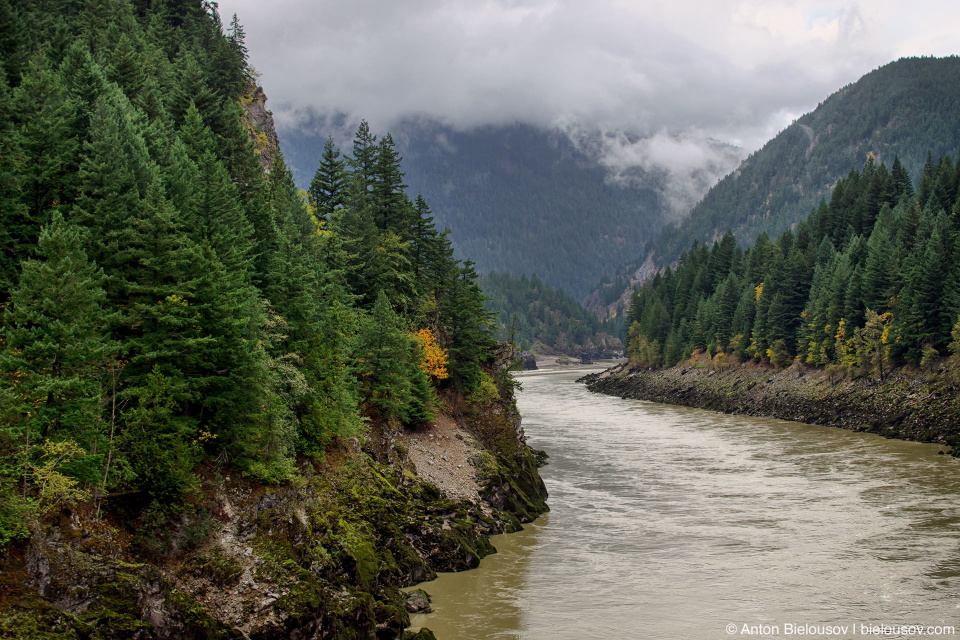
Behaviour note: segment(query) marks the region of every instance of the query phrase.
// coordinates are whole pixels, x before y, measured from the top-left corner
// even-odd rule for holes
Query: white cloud
[[[682,174],[699,160],[706,175],[714,171],[711,139],[737,144],[752,152],[793,119],[835,91],[874,68],[903,55],[941,55],[960,52],[960,3],[941,1],[910,5],[897,0],[839,3],[832,0],[677,0],[670,2],[643,0],[325,0],[220,0],[222,14],[237,12],[246,30],[252,63],[260,72],[279,126],[290,130],[302,125],[305,115],[347,114],[353,118],[367,117],[374,129],[385,130],[402,118],[427,117],[455,127],[521,122],[550,126],[558,122],[576,122],[581,130],[629,132],[636,142],[608,148],[611,172],[626,160],[647,171],[654,160],[658,170]]]

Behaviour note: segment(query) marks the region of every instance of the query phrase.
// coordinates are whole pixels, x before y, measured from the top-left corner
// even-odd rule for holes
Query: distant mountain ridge
[[[603,317],[617,309],[618,292],[624,283],[629,288],[674,260],[695,241],[711,244],[727,231],[732,231],[740,243],[750,243],[764,231],[773,238],[803,219],[823,199],[829,200],[836,181],[862,166],[870,155],[890,167],[896,155],[910,176],[920,177],[929,151],[934,161],[960,149],[960,56],[941,58],[903,58],[878,68],[832,94],[813,111],[808,112],[746,159],[737,169],[714,186],[680,224],[665,228],[659,238],[586,299],[586,305]]]
[[[390,131],[402,156],[409,194],[421,193],[430,204],[439,228],[452,227],[451,239],[460,256],[475,261],[480,274],[494,271],[538,276],[546,285],[561,288],[576,298],[582,298],[603,274],[611,272],[640,253],[645,245],[657,236],[672,215],[663,176],[632,168],[629,181],[612,181],[609,170],[597,160],[590,145],[574,144],[564,133],[522,124],[482,127],[468,131],[458,131],[433,122],[420,120],[392,127]],[[316,168],[325,137],[324,127],[317,127],[321,132],[282,135],[287,162],[295,167],[296,179],[302,188],[308,184]],[[350,153],[346,144],[340,150]]]

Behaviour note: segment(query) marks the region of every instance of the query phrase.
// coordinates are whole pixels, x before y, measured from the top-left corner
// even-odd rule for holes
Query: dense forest
[[[609,304],[628,288],[613,281],[634,279],[649,251],[655,251],[657,267],[673,263],[694,241],[711,244],[729,230],[746,246],[764,232],[772,238],[792,227],[823,199],[829,199],[834,185],[852,169],[861,167],[869,155],[890,166],[895,155],[904,169],[913,177],[922,174],[929,151],[936,158],[957,152],[960,142],[960,58],[953,56],[944,58],[905,58],[882,66],[829,96],[813,111],[799,118],[748,158],[733,172],[718,182],[678,225],[668,227],[627,265],[597,288]],[[596,299],[590,308],[600,309]]]
[[[133,495],[159,519],[197,485],[200,466],[234,469],[258,481],[274,482],[298,476],[297,458],[322,458],[332,440],[361,436],[371,424],[419,424],[431,420],[439,393],[482,394],[493,384],[480,365],[492,356],[490,322],[472,263],[455,260],[448,234],[436,230],[426,201],[407,197],[398,155],[389,134],[378,140],[362,123],[348,157],[329,146],[307,194],[301,194],[279,154],[265,176],[253,141],[263,134],[252,128],[243,108],[255,88],[240,22],[223,25],[213,2],[126,0],[19,2],[0,0],[0,307],[0,546],[28,535],[27,523],[65,504],[85,503],[109,510],[112,496]]]
[[[638,254],[646,241],[655,236],[667,221],[669,212],[659,194],[658,177],[650,176],[645,186],[625,186],[608,181],[608,170],[571,143],[566,135],[520,124],[500,127],[489,126],[470,131],[459,131],[428,122],[399,124],[394,137],[403,157],[411,193],[422,193],[430,203],[440,228],[448,226],[453,230],[450,237],[459,254],[475,260],[478,272],[536,273],[544,283],[580,299],[597,280],[599,274],[610,272]],[[305,187],[313,174],[325,139],[302,130],[295,133],[281,131],[285,152],[291,164],[300,169],[298,183]]]
[[[563,291],[547,286],[535,275],[518,277],[508,273],[492,272],[480,277],[479,283],[487,299],[486,308],[494,315],[500,340],[517,344],[522,350],[547,355],[563,355],[597,357],[611,357],[613,352],[622,351],[622,343],[614,337],[623,328],[613,323],[603,323]]]
[[[927,366],[949,353],[960,353],[960,288],[960,224],[958,192],[960,170],[949,155],[935,161],[928,155],[917,188],[897,157],[890,168],[869,158],[862,171],[853,170],[837,184],[828,203],[824,201],[802,222],[773,241],[764,232],[749,249],[741,249],[730,232],[710,246],[696,244],[682,255],[676,268],[668,268],[643,285],[630,301],[628,353],[633,362],[647,366],[671,365],[702,349],[723,364],[732,359],[767,361],[780,368],[797,361],[847,372],[866,372],[881,379],[891,367],[905,363]]]
[[[808,112],[749,157],[739,168],[715,186],[680,225],[666,229],[654,245],[663,260],[672,261],[695,240],[711,243],[725,231],[730,230],[743,242],[751,242],[763,232],[774,238],[788,228],[830,194],[834,184],[852,168],[861,166],[869,154],[890,165],[895,155],[909,175],[920,175],[929,150],[935,158],[955,152],[960,145],[960,56],[941,58],[906,58],[884,65],[831,95],[812,112]]]

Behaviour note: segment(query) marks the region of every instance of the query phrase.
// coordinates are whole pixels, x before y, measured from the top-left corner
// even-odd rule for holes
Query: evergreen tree
[[[319,166],[314,176],[308,192],[311,204],[315,207],[318,220],[327,221],[336,209],[343,206],[346,186],[346,176],[345,161],[340,158],[340,151],[336,148],[332,138],[328,138],[325,143]]]
[[[8,230],[18,246],[29,247],[35,244],[41,226],[46,222],[52,208],[67,204],[72,190],[78,140],[73,136],[72,125],[74,116],[63,85],[57,73],[53,71],[46,55],[41,50],[31,58],[19,85],[13,92],[13,112],[17,117],[16,143],[19,147],[23,161],[19,171],[22,203],[27,207],[26,216],[19,219],[20,224]]]
[[[10,289],[15,285],[20,264],[27,256],[32,245],[33,225],[28,214],[28,208],[20,201],[20,172],[21,154],[13,133],[13,125],[10,115],[11,106],[9,89],[2,71],[0,71],[0,306],[6,301]]]
[[[375,161],[372,190],[372,196],[375,209],[375,221],[379,229],[392,232],[404,240],[408,239],[411,217],[409,207],[409,200],[403,190],[408,186],[403,183],[404,174],[400,167],[400,157],[396,151],[392,136],[388,133],[381,139]]]
[[[411,341],[402,333],[400,320],[393,309],[387,296],[381,291],[378,295],[371,313],[360,320],[356,357],[357,374],[360,385],[361,405],[368,414],[384,420],[396,418],[403,422],[409,422],[417,417],[411,410],[413,396],[409,362],[411,355]]]
[[[353,144],[353,156],[347,161],[351,171],[351,184],[349,190],[349,198],[351,206],[356,209],[361,209],[367,206],[375,179],[376,167],[379,148],[376,143],[377,137],[370,132],[369,126],[366,120],[362,120],[358,128]]]
[[[43,439],[70,439],[85,445],[88,451],[95,451],[100,437],[98,431],[103,367],[114,349],[106,334],[106,327],[112,316],[106,307],[102,271],[84,254],[81,229],[65,223],[58,211],[41,233],[38,244],[39,258],[24,262],[19,285],[11,293],[10,304],[4,312],[4,350],[0,356],[0,389],[6,414],[2,429],[8,445],[23,452],[17,473],[24,474],[32,449]],[[88,460],[83,466],[89,469],[97,460]],[[81,478],[88,481],[96,480],[97,474]]]

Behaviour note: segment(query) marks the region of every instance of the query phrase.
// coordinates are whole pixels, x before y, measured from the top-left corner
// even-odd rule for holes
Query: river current
[[[529,444],[550,454],[549,465],[541,470],[550,494],[551,512],[518,533],[493,538],[498,553],[483,560],[479,569],[440,577],[421,586],[433,597],[434,613],[413,616],[413,628],[428,626],[440,640],[709,639],[713,638],[960,637],[960,464],[933,445],[882,439],[878,436],[770,419],[733,416],[590,393],[574,379],[596,368],[563,368],[522,374],[518,402]]]

